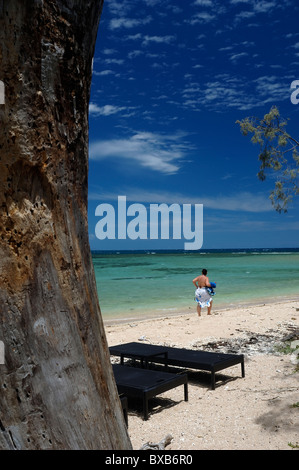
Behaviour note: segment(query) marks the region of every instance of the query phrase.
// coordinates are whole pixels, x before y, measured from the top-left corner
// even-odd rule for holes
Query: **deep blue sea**
[[[196,312],[196,304],[194,300],[194,288],[192,280],[201,273],[202,268],[208,269],[209,280],[217,283],[216,294],[213,299],[213,309],[225,307],[235,307],[244,304],[275,300],[285,300],[299,297],[299,248],[295,249],[267,249],[215,250],[195,252],[186,251],[164,252],[92,252],[99,299],[103,320],[120,319],[141,319],[149,315],[162,316],[187,312]]]

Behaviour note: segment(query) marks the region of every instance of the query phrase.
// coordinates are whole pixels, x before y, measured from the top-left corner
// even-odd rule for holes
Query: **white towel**
[[[197,288],[195,292],[195,299],[196,301],[202,308],[207,306],[208,308],[210,305],[212,300],[212,296],[211,296],[206,288]]]

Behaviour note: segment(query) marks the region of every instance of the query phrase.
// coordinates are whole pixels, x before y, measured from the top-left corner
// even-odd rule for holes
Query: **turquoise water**
[[[278,250],[253,250],[198,252],[183,252],[167,253],[163,252],[129,253],[92,253],[100,305],[104,320],[114,319],[143,318],[149,314],[162,315],[180,313],[184,311],[196,311],[196,305],[194,301],[194,288],[192,280],[201,273],[202,268],[207,268],[210,281],[217,282],[216,294],[213,301],[213,308],[232,306],[254,302],[293,298],[299,295],[299,249]]]

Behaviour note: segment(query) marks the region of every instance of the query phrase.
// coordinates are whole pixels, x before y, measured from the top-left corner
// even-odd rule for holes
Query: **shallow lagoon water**
[[[274,300],[288,300],[299,295],[299,249],[263,250],[215,250],[207,252],[153,252],[107,253],[93,252],[92,255],[101,310],[104,320],[115,319],[141,319],[150,315],[161,316],[189,311],[196,311],[196,305],[194,299],[194,288],[192,280],[201,273],[202,268],[208,269],[209,280],[217,283],[216,294],[213,300],[213,309]]]

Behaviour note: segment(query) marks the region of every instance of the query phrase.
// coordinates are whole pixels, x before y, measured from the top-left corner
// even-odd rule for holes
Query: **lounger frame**
[[[188,402],[188,379],[187,374],[171,374],[169,373],[125,366],[118,364],[113,364],[112,366],[118,393],[123,394],[129,398],[141,398],[143,403],[143,412],[144,420],[147,420],[149,411],[148,404],[149,399],[178,386],[184,385],[184,400]]]
[[[142,343],[133,342],[109,347],[110,354],[121,358],[121,363],[124,364],[124,358],[133,358],[141,360],[141,364],[147,367],[149,362],[180,367],[207,371],[211,372],[211,389],[215,391],[216,381],[216,373],[220,371],[235,365],[241,364],[241,371],[242,377],[245,377],[244,355],[240,354],[232,354],[211,352],[200,350],[195,350],[180,348],[167,347]]]

